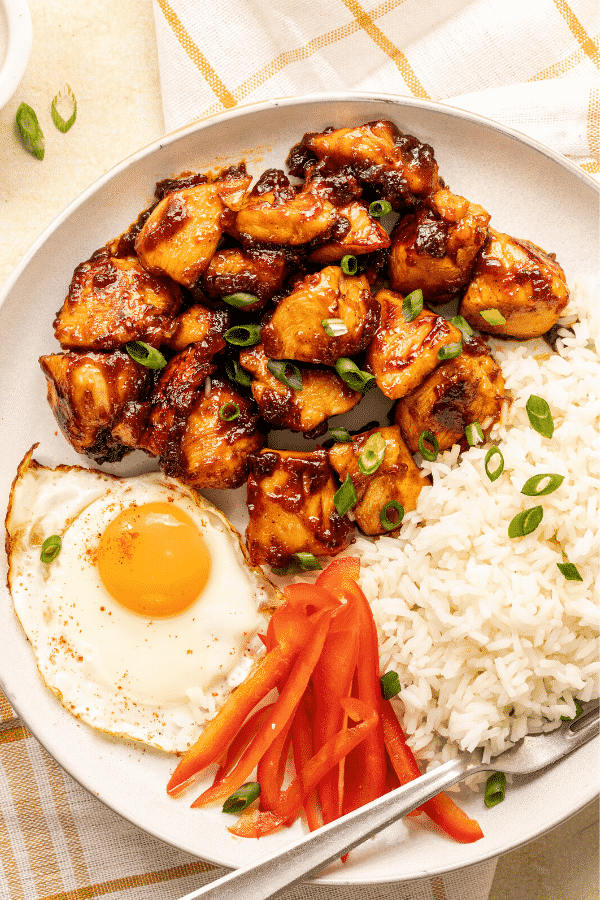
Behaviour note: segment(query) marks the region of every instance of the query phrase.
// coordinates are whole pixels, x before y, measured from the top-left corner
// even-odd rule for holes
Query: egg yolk
[[[202,592],[207,582],[210,570],[210,557],[201,533],[193,521],[184,511],[167,502],[154,502],[124,510],[108,525],[101,537],[98,553],[98,567],[103,584],[114,599],[129,610],[152,618],[176,615],[189,608]]]

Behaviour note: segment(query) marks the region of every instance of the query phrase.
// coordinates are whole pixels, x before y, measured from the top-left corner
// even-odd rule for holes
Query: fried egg
[[[277,602],[277,594],[260,570],[250,566],[238,533],[219,510],[200,495],[157,472],[126,478],[76,466],[45,467],[33,460],[33,447],[21,463],[14,483],[6,521],[9,568],[8,581],[16,613],[31,644],[43,680],[72,714],[101,731],[147,743],[169,752],[185,752],[234,687],[248,674],[263,646],[257,634],[266,628],[268,612]],[[42,542],[55,535],[61,538],[60,553],[50,562],[41,561]]]

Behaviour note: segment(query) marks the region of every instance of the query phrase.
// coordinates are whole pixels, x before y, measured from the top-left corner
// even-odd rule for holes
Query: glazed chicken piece
[[[202,284],[209,298],[218,298],[240,292],[252,294],[257,298],[257,302],[244,308],[249,312],[262,308],[268,300],[282,288],[289,269],[288,255],[282,250],[246,250],[236,247],[218,250],[213,256],[203,277]]]
[[[438,352],[442,347],[462,341],[462,334],[454,325],[443,317],[424,308],[412,321],[406,322],[403,312],[403,295],[382,288],[375,296],[381,310],[379,327],[367,350],[366,361],[368,368],[376,377],[377,384],[382,392],[390,399],[399,399],[417,387],[430,372],[440,363]]]
[[[319,265],[326,265],[337,262],[347,255],[360,255],[388,248],[390,244],[390,237],[381,224],[369,214],[369,208],[367,203],[363,201],[354,201],[346,205],[338,208],[339,218],[345,218],[349,223],[349,229],[340,237],[336,240],[330,241],[318,247],[307,257],[311,263]]]
[[[270,427],[308,433],[313,437],[326,432],[327,418],[350,411],[360,400],[363,394],[352,390],[332,369],[320,368],[300,368],[303,389],[296,390],[288,386],[270,372],[267,365],[269,360],[261,344],[240,353],[239,361],[241,366],[254,376],[251,387],[252,394],[259,408],[261,417]]]
[[[569,293],[564,272],[554,257],[528,241],[514,238],[491,229],[475,267],[472,279],[461,303],[460,313],[475,329],[493,334],[522,339],[538,337],[544,334],[555,324],[568,303]]]
[[[356,436],[348,443],[336,443],[329,449],[329,459],[342,484],[350,475],[359,501],[352,507],[352,513],[360,530],[367,535],[390,533],[394,529],[386,529],[381,523],[383,509],[389,521],[394,521],[394,509],[385,510],[387,504],[394,501],[402,506],[405,512],[414,511],[421,488],[429,482],[416,464],[401,436],[399,427],[394,425],[372,429]],[[371,474],[365,474],[361,469],[359,463],[368,441],[379,434],[382,445],[377,452],[383,456],[379,467]]]
[[[185,287],[191,288],[206,270],[223,233],[232,222],[252,179],[241,165],[222,172],[216,180],[169,192],[155,207],[145,222],[135,241],[135,250],[144,268],[153,274],[166,275]]]
[[[361,183],[376,188],[378,195],[389,202],[394,209],[415,205],[421,199],[434,192],[439,186],[438,167],[434,157],[433,148],[410,135],[404,134],[390,121],[374,121],[355,127],[335,129],[330,128],[321,133],[307,133],[299,143],[292,148],[287,161],[291,174],[301,177],[317,160],[323,162],[330,172],[347,167]]]
[[[379,304],[372,296],[366,276],[346,276],[338,266],[328,266],[320,272],[309,275],[286,297],[280,302],[268,324],[260,332],[266,355],[274,359],[291,359],[318,364],[333,365],[341,357],[353,356],[364,349],[369,343],[379,323]],[[331,336],[326,332],[323,320],[341,319],[347,331],[339,336]]]
[[[472,338],[464,343],[461,355],[438,366],[414,391],[397,402],[394,412],[394,420],[400,427],[404,439],[412,454],[419,451],[419,438],[423,431],[430,431],[438,440],[440,451],[448,449],[454,444],[465,440],[465,427],[477,421],[485,433],[499,420],[504,397],[504,380],[500,368],[489,353],[483,339]]]
[[[452,193],[445,187],[434,193],[421,208],[402,217],[393,231],[389,262],[390,285],[396,291],[407,294],[420,287],[425,300],[434,303],[449,301],[463,292],[470,279],[477,255],[485,242],[490,216],[482,207]]]
[[[339,516],[333,500],[337,487],[334,472],[328,460],[327,451],[322,449],[307,453],[265,450],[250,457],[250,469],[247,488],[247,503],[250,517],[246,533],[248,551],[253,564],[267,564],[274,567],[284,567],[293,562],[295,552],[309,552],[317,556],[334,555],[352,543],[354,528],[348,518]]]
[[[182,304],[180,288],[169,280],[152,275],[145,271],[135,257],[113,258],[107,248],[103,248],[92,255],[90,259],[78,265],[74,272],[67,297],[53,324],[56,338],[63,348],[78,350],[114,350],[130,341],[140,340],[156,346],[169,338],[175,327],[173,319]]]
[[[127,419],[144,418],[148,410],[146,401],[153,384],[153,374],[151,370],[133,361],[126,352],[117,350],[111,353],[80,353],[72,352],[42,356],[39,362],[46,378],[48,402],[65,437],[78,453],[85,454],[97,463],[116,462],[131,449],[120,440],[119,430]]]
[[[202,352],[207,360],[224,349],[226,345],[224,334],[229,326],[229,316],[227,310],[210,309],[200,304],[194,304],[176,317],[174,333],[165,344],[178,353],[193,343],[197,350]]]

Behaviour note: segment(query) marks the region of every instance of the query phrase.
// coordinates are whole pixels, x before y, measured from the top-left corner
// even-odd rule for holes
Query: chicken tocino
[[[229,325],[229,316],[226,310],[209,309],[201,304],[194,304],[175,318],[175,329],[172,335],[166,343],[168,347],[177,352],[184,350],[189,344],[194,344],[197,351],[201,351],[207,360],[224,349],[226,345],[224,334]]]
[[[289,270],[288,256],[284,250],[268,250],[264,249],[244,250],[238,246],[216,250],[201,281],[208,297],[215,299],[241,292],[256,296],[256,303],[245,305],[244,309],[247,313],[262,308],[268,300],[281,290]]]
[[[326,243],[311,252],[308,258],[311,263],[318,265],[326,265],[338,262],[346,255],[360,255],[386,249],[390,246],[390,237],[381,224],[369,214],[369,208],[367,203],[363,201],[354,201],[338,209],[340,219],[344,218],[349,222],[349,227],[341,237]]]

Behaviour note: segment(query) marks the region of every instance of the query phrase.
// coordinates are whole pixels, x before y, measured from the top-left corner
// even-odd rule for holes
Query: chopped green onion
[[[228,401],[221,406],[219,410],[219,416],[222,421],[229,422],[235,420],[240,414],[240,409],[237,403],[232,401]]]
[[[402,522],[405,512],[403,507],[397,500],[391,500],[384,505],[380,513],[380,523],[386,531],[390,531],[398,527]],[[390,521],[388,513],[392,509],[396,514],[395,521]]]
[[[40,558],[43,563],[48,564],[54,560],[59,554],[61,549],[62,543],[61,537],[57,535],[52,535],[44,540],[41,550]]]
[[[412,322],[423,310],[423,293],[421,289],[417,289],[405,296],[402,306],[402,311],[405,322]]]
[[[504,459],[501,450],[495,445],[489,449],[486,455],[484,463],[486,473],[489,479],[493,482],[499,478],[504,469]],[[499,460],[497,464],[494,468],[490,468],[490,463],[495,456],[499,456]]]
[[[226,373],[230,380],[243,387],[247,387],[251,385],[252,379],[249,373],[244,370],[237,360],[231,360],[226,363],[225,368]]]
[[[16,117],[16,121],[21,138],[26,149],[39,159],[43,160],[45,151],[44,146],[44,136],[38,121],[35,111],[27,104],[22,102],[17,110]]]
[[[473,330],[465,318],[461,315],[457,315],[450,319],[450,323],[460,330],[463,337],[468,338],[474,334]]]
[[[360,370],[356,364],[350,359],[345,357],[340,357],[335,364],[335,368],[338,374],[351,389],[365,394],[375,383],[375,376],[370,373]]]
[[[336,318],[332,318],[330,319],[324,319],[320,322],[328,336],[334,337],[338,337],[348,333],[348,329],[346,324],[342,319]]]
[[[258,302],[258,298],[254,295],[244,292],[239,292],[231,294],[222,297],[222,300],[229,305],[241,309],[254,304]]]
[[[438,359],[443,360],[449,360],[458,357],[462,352],[462,342],[455,342],[442,346],[438,351]]]
[[[380,677],[380,685],[382,697],[385,699],[390,699],[398,694],[401,689],[400,681],[397,672],[393,671],[389,671]]]
[[[374,432],[367,440],[361,453],[358,458],[358,466],[361,472],[366,475],[372,475],[381,465],[385,456],[386,442],[381,432]]]
[[[296,552],[294,555],[298,561],[302,570],[309,571],[322,569],[322,567],[315,555],[309,552]]]
[[[490,808],[500,803],[505,799],[506,781],[506,775],[501,772],[495,772],[489,776],[486,782],[484,799],[485,807]]]
[[[65,87],[66,95],[63,99],[62,92],[59,92],[53,99],[51,105],[51,117],[57,129],[62,133],[67,133],[75,122],[77,114],[77,103],[73,91],[67,84]],[[57,104],[62,101],[63,104],[68,104],[70,111],[70,115],[68,119],[64,119],[58,111]]]
[[[249,782],[244,784],[228,797],[223,804],[222,811],[226,813],[236,814],[247,808],[260,794],[261,788],[259,782]]]
[[[560,719],[562,722],[573,721],[583,714],[583,707],[581,703],[578,699],[574,698],[573,703],[574,701],[575,709],[576,709],[575,716],[571,717],[565,716],[561,716]]]
[[[471,447],[483,442],[484,438],[482,427],[478,421],[474,421],[465,428],[465,435],[468,443]]]
[[[260,339],[261,326],[257,324],[248,324],[235,326],[225,331],[224,336],[228,343],[238,346],[252,346],[258,343]]]
[[[334,495],[334,504],[339,515],[342,516],[346,515],[348,511],[354,507],[358,501],[357,494],[351,476],[347,475],[345,480],[341,486]]]
[[[480,312],[480,316],[489,324],[493,326],[501,325],[506,324],[506,320],[499,310],[495,309],[487,309]]]
[[[284,577],[290,574],[295,571],[297,567],[293,564],[281,568],[271,567],[271,572],[275,575],[279,577]]]
[[[288,387],[299,392],[303,389],[301,371],[296,365],[286,360],[277,360],[269,359],[267,363],[267,367],[271,374]]]
[[[420,435],[418,441],[418,448],[420,453],[423,458],[429,461],[435,461],[439,453],[439,443],[436,436],[430,431],[424,430]]]
[[[340,265],[342,272],[347,275],[352,275],[356,274],[358,267],[358,262],[356,257],[352,255],[345,255],[341,260]]]
[[[391,204],[385,200],[375,200],[369,204],[369,211],[370,215],[376,218],[379,218],[389,214],[392,210]]]
[[[564,563],[557,563],[558,568],[567,580],[572,581],[577,581],[581,582],[583,579],[575,565],[569,562]]]
[[[541,522],[543,517],[543,506],[536,506],[521,512],[514,517],[509,524],[508,529],[508,534],[509,538],[523,537],[534,532]]]
[[[526,409],[530,423],[537,432],[548,438],[552,438],[554,431],[554,424],[552,415],[548,404],[546,400],[536,395],[530,395],[526,404]]]
[[[335,427],[329,429],[331,435],[336,442],[344,443],[348,443],[352,441],[352,437],[349,432],[345,428],[341,427]]]
[[[558,489],[564,480],[564,476],[550,473],[534,476],[527,480],[522,489],[521,493],[527,496],[543,496],[551,493]],[[547,480],[546,486],[540,487],[546,480]]]
[[[166,367],[166,359],[160,351],[144,342],[140,341],[133,341],[126,344],[125,348],[130,357],[136,362],[150,369],[160,369]]]

